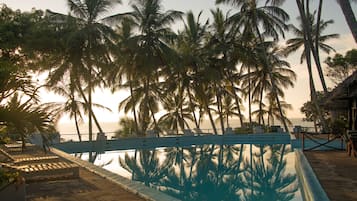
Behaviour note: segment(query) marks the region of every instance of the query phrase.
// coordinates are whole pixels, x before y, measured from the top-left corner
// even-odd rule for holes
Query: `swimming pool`
[[[299,201],[303,200],[299,188],[299,183],[295,167],[295,155],[289,144],[232,144],[228,145],[220,144],[206,144],[202,145],[178,146],[154,148],[147,148],[113,151],[107,151],[102,154],[96,155],[92,162],[96,165],[102,167],[115,173],[135,181],[138,181],[149,187],[159,190],[171,196],[181,200],[213,201],[226,200],[248,200],[252,201],[275,200],[286,200]],[[79,157],[84,160],[89,160],[89,153],[82,153]]]

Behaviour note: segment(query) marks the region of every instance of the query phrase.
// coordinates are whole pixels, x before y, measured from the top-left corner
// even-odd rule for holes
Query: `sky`
[[[297,75],[297,79],[294,88],[290,88],[285,91],[285,101],[293,106],[292,110],[287,112],[288,118],[301,118],[304,116],[300,111],[301,106],[309,99],[309,85],[306,64],[300,64],[299,59],[301,52],[290,56],[286,59],[290,64],[292,69]],[[341,35],[338,39],[330,40],[328,44],[335,48],[336,52],[343,54],[347,51],[353,48],[357,48],[349,29],[346,23],[342,12],[335,0],[324,1],[322,17],[325,20],[334,19],[334,24],[327,28],[325,34],[337,33]],[[116,122],[125,114],[117,112],[118,103],[130,94],[125,91],[120,91],[113,94],[107,90],[97,89],[94,95],[93,101],[111,108],[112,112],[97,110],[94,111],[102,122]],[[67,14],[69,10],[67,6],[66,0],[1,0],[0,4],[3,3],[13,9],[19,9],[22,11],[29,11],[33,8],[46,10],[45,9],[61,13]],[[162,2],[165,10],[173,9],[185,12],[190,10],[197,15],[201,11],[203,11],[201,18],[203,23],[210,15],[210,9],[216,8],[215,0],[163,0]],[[298,10],[295,1],[291,0],[287,0],[283,7],[290,16],[290,23],[297,25],[296,20],[296,16],[298,16]],[[130,11],[129,0],[123,0],[123,4],[112,9],[108,15]],[[41,95],[43,102],[50,102],[64,100],[59,97],[50,93],[46,92]],[[225,11],[231,10],[231,13],[236,12],[235,8],[227,5],[220,6]],[[173,28],[175,30],[182,28],[182,23],[176,23]],[[357,14],[357,5],[355,2],[352,6],[355,14]],[[311,9],[316,7],[317,0],[312,1]],[[324,61],[327,55],[322,53],[320,61]],[[334,86],[327,78],[329,88],[333,88]],[[65,122],[71,121],[65,117],[60,121]],[[289,33],[285,36],[288,39],[294,36]],[[321,86],[319,84],[316,89],[321,90]],[[334,56],[333,52],[330,56]],[[315,79],[317,83],[317,75]]]

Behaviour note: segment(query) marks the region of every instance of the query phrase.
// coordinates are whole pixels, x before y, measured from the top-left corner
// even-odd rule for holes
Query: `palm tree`
[[[290,25],[290,30],[297,36],[296,38],[292,38],[286,41],[287,46],[285,49],[286,56],[298,50],[302,47],[304,46],[304,33],[303,26],[301,22],[301,17],[299,17],[300,25],[300,29],[293,25]],[[335,51],[335,49],[327,44],[325,42],[330,39],[336,38],[340,35],[334,34],[322,35],[322,33],[327,27],[329,25],[333,23],[333,20],[331,20],[325,21],[321,20],[319,25],[320,27],[319,28],[320,32],[318,37],[313,39],[314,43],[317,40],[319,46],[324,52],[329,53],[332,51]],[[316,13],[312,14],[311,15],[310,22],[312,31],[316,30],[317,24],[314,24],[315,15]],[[311,64],[311,57],[307,55],[306,55],[305,51],[303,51],[300,57],[300,63],[303,63],[303,61],[309,59]]]
[[[120,22],[120,24],[116,27],[116,31],[118,36],[117,47],[118,45],[117,51],[113,52],[113,57],[115,57],[115,63],[114,67],[108,71],[108,79],[113,91],[118,89],[129,88],[130,94],[130,99],[124,103],[120,104],[119,111],[122,107],[126,107],[125,112],[128,112],[130,108],[133,114],[135,126],[135,133],[140,134],[139,129],[137,113],[136,109],[137,103],[137,99],[133,98],[134,94],[134,88],[138,86],[139,82],[134,79],[137,73],[135,67],[135,62],[134,58],[136,49],[138,46],[134,37],[133,29],[134,23],[130,18],[126,18]],[[125,79],[127,82],[123,83]]]
[[[189,124],[188,126],[187,120],[189,120],[193,121],[190,110],[187,103],[184,103],[184,96],[183,99],[180,95],[169,93],[167,97],[165,97],[162,103],[163,103],[163,108],[168,112],[159,118],[159,124],[164,125],[165,125],[166,128],[171,130],[175,130],[178,135],[179,129],[184,130],[186,126],[189,130]]]
[[[111,1],[109,0],[68,0],[67,2],[70,9],[70,15],[65,15],[48,11],[48,15],[52,21],[60,27],[64,27],[68,26],[72,27],[71,32],[64,37],[66,41],[62,57],[56,58],[55,65],[51,67],[49,79],[49,84],[55,84],[65,76],[70,76],[70,81],[74,81],[82,97],[88,105],[89,140],[92,141],[92,119],[94,116],[92,109],[92,94],[94,87],[103,81],[101,78],[102,69],[109,66],[111,59],[108,55],[115,33],[111,28],[102,24],[103,19],[100,19],[108,10],[120,2],[120,0]],[[82,86],[86,84],[87,97],[86,99]],[[99,131],[102,132],[102,130],[96,120]]]
[[[329,25],[333,23],[333,20],[330,20],[326,21],[320,20],[318,31],[319,30],[318,38],[314,34],[313,37],[313,42],[318,44],[319,49],[327,53],[330,53],[331,51],[335,51],[334,48],[325,43],[327,40],[331,39],[336,38],[340,35],[334,34],[322,35],[322,33],[327,27]],[[290,30],[298,37],[290,39],[286,42],[287,46],[285,50],[286,55],[288,55],[298,50],[302,47],[304,46],[304,31],[303,26],[301,20],[301,16],[300,18],[298,18],[300,21],[300,28],[295,27],[294,25],[290,25]],[[308,50],[304,50],[301,55],[300,60],[301,64],[304,60],[311,65],[311,57],[309,52],[307,55]],[[317,31],[317,24],[315,24],[315,17],[316,12],[310,15],[310,23],[312,33]]]
[[[283,89],[294,86],[294,82],[296,79],[296,74],[290,68],[289,63],[281,59],[282,54],[278,51],[280,51],[278,46],[277,48],[275,43],[271,43],[266,46],[271,48],[267,49],[262,49],[263,53],[259,54],[263,57],[260,57],[263,65],[262,65],[264,70],[269,76],[271,88],[268,92],[275,98],[279,111],[280,119],[284,126],[286,132],[288,132],[288,127],[286,123],[286,116],[283,110],[282,102],[281,102],[279,97],[284,98],[284,94]]]
[[[54,102],[44,103],[43,105],[50,110],[54,111],[54,116],[57,120],[58,119],[67,113],[68,114],[70,119],[74,118],[77,133],[79,141],[82,141],[81,132],[80,134],[79,125],[83,120],[82,110],[83,112],[88,113],[89,113],[88,108],[88,104],[84,101],[82,101],[78,100],[77,93],[76,95],[75,86],[71,82],[69,86],[65,86],[63,83],[59,83],[55,86],[51,86],[50,89],[55,93],[64,97],[67,100],[63,103],[64,102]],[[112,111],[108,108],[102,105],[93,102],[93,106],[98,108],[107,110],[108,111]]]
[[[179,83],[182,85],[178,87],[182,90],[182,94],[186,93],[188,98],[189,104],[190,109],[193,117],[196,128],[200,128],[200,118],[202,117],[196,115],[196,109],[200,109],[195,98],[195,90],[199,84],[198,79],[198,72],[205,67],[205,56],[203,49],[204,47],[205,37],[207,33],[208,21],[203,24],[202,25],[200,21],[201,11],[198,15],[196,19],[193,13],[190,10],[186,15],[186,20],[184,23],[184,30],[178,33],[178,37],[175,44],[175,47],[179,55],[182,60],[182,64],[173,69],[172,77],[171,75],[168,80],[174,81],[171,83],[175,85]]]
[[[278,106],[275,97],[268,93],[267,98],[269,105],[265,107],[267,108],[265,110],[268,116],[267,120],[267,124],[268,126],[276,124],[275,123],[275,119],[279,120],[281,122],[285,121],[290,127],[292,124],[292,123],[286,116],[286,110],[291,110],[292,108],[292,106],[284,101],[281,101],[281,105],[283,116],[281,116],[279,107]]]
[[[40,132],[43,137],[50,133],[56,132],[54,119],[51,111],[47,110],[48,108],[37,104],[33,99],[27,99],[25,102],[16,92],[8,101],[6,105],[0,105],[0,125],[5,126],[8,133],[18,134],[22,142],[22,148],[25,149],[26,141],[26,137],[35,132]]]
[[[354,13],[352,9],[351,3],[355,2],[356,3],[357,1],[355,0],[337,0],[337,1],[341,8],[345,17],[347,23],[355,40],[356,44],[357,42],[357,22]]]
[[[216,0],[216,3],[227,3],[237,7],[240,11],[234,14],[230,17],[230,21],[234,23],[241,32],[242,34],[243,41],[246,41],[244,45],[248,47],[257,43],[263,43],[265,37],[271,37],[275,40],[278,40],[280,35],[284,36],[284,31],[288,30],[286,23],[289,19],[289,15],[282,9],[275,5],[278,5],[279,1],[268,1],[262,6],[258,8],[258,1],[256,0],[247,1],[239,0]],[[248,86],[249,109],[249,113],[250,125],[251,123],[251,97],[250,92],[251,88],[250,80]],[[248,74],[250,74],[251,63],[243,65],[243,67],[247,67],[248,70]],[[275,85],[273,80],[272,87],[274,91]]]
[[[123,20],[127,18],[131,19],[133,23],[133,28],[137,30],[138,34],[132,37],[138,46],[133,57],[135,68],[136,76],[140,77],[140,83],[143,97],[140,103],[138,102],[140,110],[139,118],[145,122],[144,126],[149,124],[149,115],[153,120],[155,129],[158,129],[155,117],[155,110],[154,106],[157,105],[155,96],[159,96],[162,94],[157,94],[155,83],[159,82],[160,72],[161,71],[169,66],[171,61],[170,60],[175,54],[168,42],[176,36],[169,27],[176,19],[180,17],[182,13],[178,11],[171,10],[163,12],[160,0],[134,0],[132,3],[132,7],[133,11],[111,17],[112,20]],[[143,132],[146,128],[142,127]]]
[[[58,110],[58,114],[62,115],[63,113],[61,112],[68,113],[69,113],[69,116],[71,119],[74,118],[77,133],[79,141],[83,141],[82,140],[79,128],[79,123],[83,121],[82,111],[85,111],[87,107],[85,103],[77,100],[75,94],[75,90],[74,86],[70,84],[70,87],[68,88],[64,85],[58,85],[54,87],[50,87],[55,93],[65,97],[67,101],[63,104],[60,103],[59,106],[62,108]]]

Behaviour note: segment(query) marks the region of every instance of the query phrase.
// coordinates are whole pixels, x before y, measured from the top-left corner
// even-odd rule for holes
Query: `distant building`
[[[324,102],[325,107],[330,113],[332,119],[336,119],[342,116],[348,119],[348,130],[357,130],[357,70],[354,73],[333,89],[327,96]]]

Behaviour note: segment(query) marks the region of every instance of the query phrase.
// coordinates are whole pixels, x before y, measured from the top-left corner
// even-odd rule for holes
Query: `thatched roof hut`
[[[336,87],[328,94],[324,102],[325,108],[331,112],[333,118],[343,115],[348,118],[349,125],[349,129],[356,130],[357,128],[357,75],[357,71],[356,71]]]

